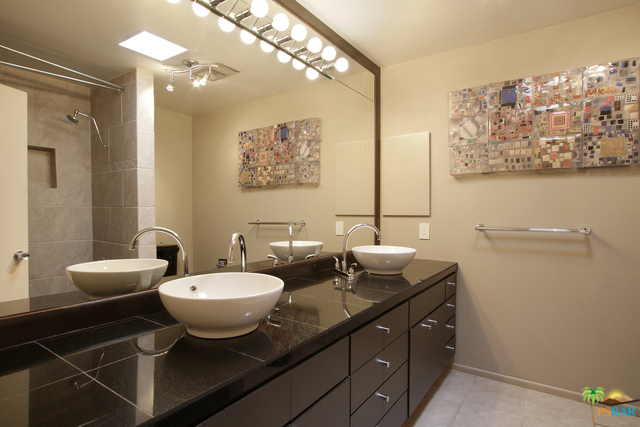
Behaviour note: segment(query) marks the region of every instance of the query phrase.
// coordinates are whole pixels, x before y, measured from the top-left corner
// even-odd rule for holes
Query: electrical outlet
[[[428,223],[420,223],[419,226],[419,239],[422,240],[429,240],[430,238],[430,224]]]
[[[344,235],[344,222],[342,221],[336,221],[336,234],[337,236],[341,236]]]

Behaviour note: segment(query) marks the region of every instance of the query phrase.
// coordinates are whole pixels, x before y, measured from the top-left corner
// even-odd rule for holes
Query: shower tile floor
[[[452,370],[444,372],[411,417],[401,427],[593,427],[591,409],[588,404],[516,386],[458,371]],[[614,416],[598,416],[596,407],[596,427],[640,427],[640,417]],[[640,410],[635,409],[636,415],[640,414]]]

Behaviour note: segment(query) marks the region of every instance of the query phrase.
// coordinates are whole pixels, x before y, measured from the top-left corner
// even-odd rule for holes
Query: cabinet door
[[[263,427],[280,427],[286,424],[290,419],[291,377],[289,372],[273,380],[220,412],[201,424],[200,427],[219,427],[240,426]]]
[[[350,379],[347,378],[341,383],[311,406],[291,423],[291,427],[323,427],[327,426],[338,427],[345,427],[349,426],[350,411],[349,408],[349,401]]]
[[[409,415],[413,412],[439,376],[443,371],[449,356],[445,353],[447,312],[444,305],[426,317],[410,330],[410,353],[409,360],[410,364],[409,387]]]

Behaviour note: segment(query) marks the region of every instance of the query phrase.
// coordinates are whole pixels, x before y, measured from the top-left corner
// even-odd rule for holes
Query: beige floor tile
[[[590,406],[584,403],[552,395],[531,390],[528,390],[528,396],[523,417],[522,427],[579,427],[592,426],[591,419],[591,411]]]
[[[451,370],[442,379],[442,381],[435,390],[434,397],[449,402],[456,404],[461,404],[469,391],[476,377],[474,375],[468,374],[453,370]]]
[[[459,405],[433,397],[433,398],[423,400],[411,417],[407,420],[405,422],[402,427],[448,427],[459,408]]]

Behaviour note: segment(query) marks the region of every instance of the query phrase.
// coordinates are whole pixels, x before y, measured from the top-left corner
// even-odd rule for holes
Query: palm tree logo
[[[583,402],[589,403],[592,407],[592,422],[595,426],[595,404],[604,400],[604,388],[600,387],[594,389],[588,388],[590,387],[586,387],[582,389]]]

